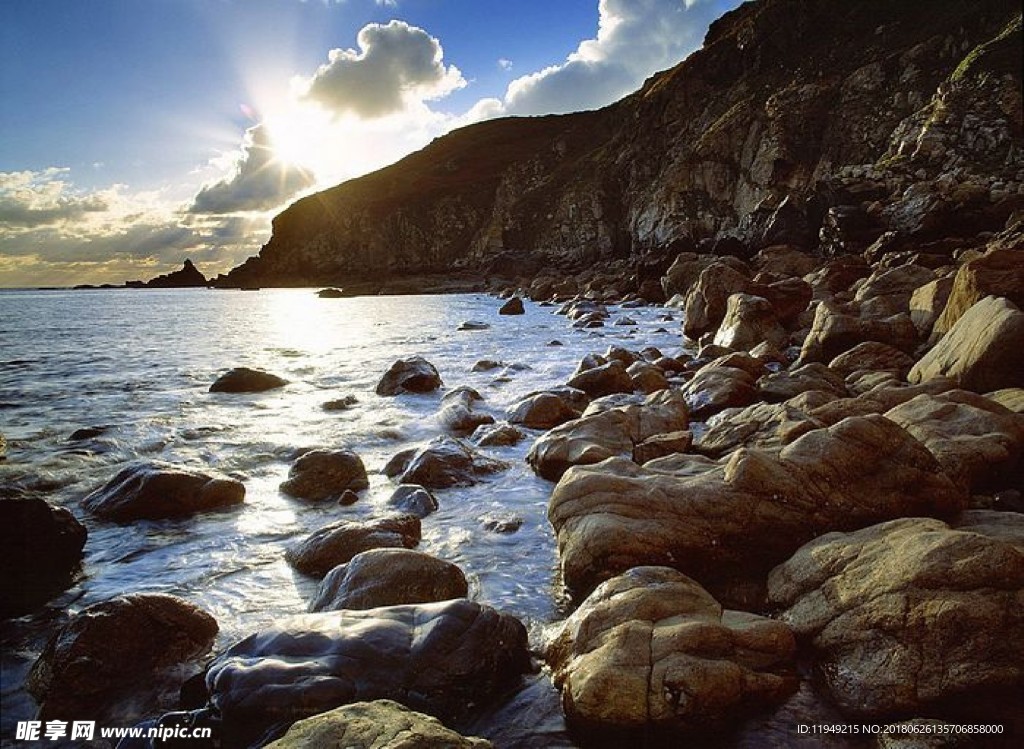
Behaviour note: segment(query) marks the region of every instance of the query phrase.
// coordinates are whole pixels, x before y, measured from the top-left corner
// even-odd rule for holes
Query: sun
[[[314,170],[321,166],[325,153],[325,147],[335,139],[331,137],[331,123],[328,117],[318,108],[293,102],[285,108],[265,114],[263,120],[270,138],[276,160],[292,165]]]

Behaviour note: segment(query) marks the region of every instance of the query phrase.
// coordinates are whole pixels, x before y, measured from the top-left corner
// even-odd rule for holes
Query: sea
[[[0,624],[3,646],[2,739],[13,737],[15,721],[31,719],[36,707],[21,685],[48,635],[76,611],[119,595],[141,592],[173,593],[198,605],[218,619],[218,650],[288,615],[305,612],[319,581],[294,571],[284,560],[284,549],[331,521],[381,517],[396,483],[381,472],[392,455],[443,434],[436,417],[443,392],[465,384],[485,398],[476,408],[502,421],[507,408],[531,392],[565,384],[583,355],[617,345],[635,349],[653,345],[672,355],[682,348],[679,321],[666,320],[664,307],[613,310],[605,328],[580,330],[553,308],[527,302],[523,316],[499,316],[500,299],[482,294],[321,299],[312,289],[214,290],[95,290],[0,291],[0,430],[8,440],[7,458],[0,463],[0,484],[34,493],[71,510],[89,529],[83,568],[77,583],[35,614]],[[472,487],[435,490],[440,509],[423,520],[420,550],[457,564],[470,580],[470,597],[523,620],[537,645],[545,628],[565,616],[567,603],[559,580],[554,536],[545,514],[553,484],[535,476],[523,458],[540,431],[528,430],[517,446],[481,449],[510,466]],[[80,500],[124,467],[142,460],[225,473],[245,483],[245,505],[183,519],[116,524],[91,517],[80,508]],[[304,450],[349,448],[363,458],[371,484],[350,507],[292,499],[278,490],[292,463]],[[396,359],[421,355],[436,365],[445,386],[435,393],[377,397],[376,382]],[[287,387],[258,394],[209,393],[209,386],[223,371],[240,366],[263,369],[289,380]],[[491,516],[522,519],[514,533],[496,533],[481,522]],[[345,411],[327,411],[323,403],[351,395],[357,402]],[[71,434],[86,427],[101,430],[93,439],[71,440]],[[501,362],[489,371],[473,371],[482,358]],[[484,330],[458,330],[467,320],[488,324]],[[636,325],[614,325],[624,315]]]

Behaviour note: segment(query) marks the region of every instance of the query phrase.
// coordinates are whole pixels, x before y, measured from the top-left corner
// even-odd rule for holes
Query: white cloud
[[[361,29],[357,38],[359,49],[334,49],[329,52],[327,63],[319,67],[310,79],[296,79],[296,85],[302,97],[318,103],[335,114],[349,114],[368,119],[394,114],[424,101],[438,99],[467,84],[457,67],[444,65],[442,48],[438,40],[419,28],[397,20],[385,24],[368,24]]]
[[[80,219],[86,214],[102,212],[108,209],[108,196],[100,193],[84,194],[75,193],[65,178],[69,170],[65,168],[50,168],[39,171],[27,171],[0,173],[0,226],[7,228],[29,228],[58,225],[64,222]]]
[[[497,66],[503,70],[510,70],[513,66],[513,61],[509,59],[505,58],[499,58],[497,61]]]
[[[307,169],[287,163],[277,158],[267,128],[260,124],[247,129],[239,154],[234,157],[232,173],[220,180],[206,185],[197,193],[189,210],[195,213],[208,214],[226,214],[250,211],[263,211],[278,207],[288,200],[315,183],[314,177]]]
[[[529,115],[570,112],[596,108],[607,105],[638,88],[645,79],[655,72],[672,66],[698,47],[710,22],[722,11],[719,4],[702,0],[599,0],[599,28],[596,38],[586,40],[562,63],[519,78],[510,83],[502,100],[485,100],[477,104],[470,116]]]

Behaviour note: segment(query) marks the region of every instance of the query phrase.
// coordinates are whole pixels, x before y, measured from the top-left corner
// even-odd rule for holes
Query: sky
[[[0,14],[0,287],[120,283],[178,269],[187,256],[209,277],[224,272],[253,254],[270,238],[270,219],[297,198],[390,164],[450,130],[492,117],[541,115],[600,108],[635,90],[654,72],[671,67],[700,46],[709,24],[740,0],[95,0],[4,0]]]

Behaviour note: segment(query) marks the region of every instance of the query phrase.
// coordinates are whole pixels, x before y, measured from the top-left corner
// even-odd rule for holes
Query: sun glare
[[[324,154],[324,144],[329,141],[330,122],[322,112],[314,108],[298,105],[293,105],[287,109],[265,115],[264,121],[269,132],[276,157],[281,161],[298,166],[315,169]]]

